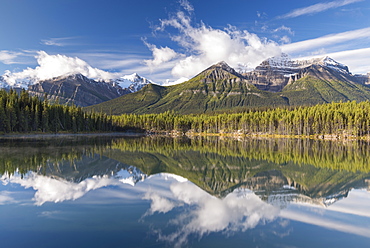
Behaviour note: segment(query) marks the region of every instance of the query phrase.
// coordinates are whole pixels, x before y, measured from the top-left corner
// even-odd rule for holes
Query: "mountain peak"
[[[270,58],[265,60],[258,66],[256,68],[257,71],[261,70],[265,70],[271,68],[277,69],[284,74],[291,74],[296,72],[294,71],[298,71],[301,69],[309,67],[316,65],[327,67],[333,70],[346,74],[350,74],[347,66],[336,61],[332,58],[328,56],[321,57],[317,58],[297,60],[292,60],[287,54],[283,53],[281,55]]]
[[[197,75],[203,75],[207,77],[207,78],[211,78],[217,80],[221,79],[230,78],[230,76],[243,77],[238,73],[224,61],[222,61],[218,63],[211,66],[199,74]]]
[[[80,80],[87,81],[88,79],[87,77],[80,73],[77,73],[73,74],[66,74],[52,79],[65,79],[76,80]],[[39,80],[42,81],[44,80]]]
[[[222,61],[216,64],[215,65],[215,66],[220,67],[227,68],[231,67],[224,61]]]
[[[322,61],[323,65],[335,70],[336,70],[343,73],[348,74],[350,73],[348,67],[345,65],[336,61],[330,57],[326,56],[322,59]]]
[[[154,83],[145,78],[140,76],[136,73],[132,73],[134,74],[124,76],[117,79],[113,80],[112,81],[114,85],[119,85],[120,87],[128,89],[131,92],[135,92],[139,90],[144,86],[148,84],[152,84]]]
[[[222,61],[218,63],[213,65],[207,69],[216,69],[220,68],[220,69],[228,71],[229,73],[236,74],[237,72],[224,61]]]

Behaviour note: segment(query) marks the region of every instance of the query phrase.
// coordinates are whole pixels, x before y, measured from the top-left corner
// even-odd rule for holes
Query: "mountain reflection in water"
[[[71,202],[77,206],[106,204],[114,207],[116,203],[149,205],[136,219],[140,225],[148,225],[146,232],[151,233],[153,241],[147,238],[146,242],[179,247],[211,244],[211,238],[220,241],[221,236],[225,245],[235,241],[236,246],[242,246],[239,233],[250,233],[255,246],[269,247],[273,238],[267,238],[261,233],[269,233],[283,244],[292,244],[290,232],[300,233],[299,225],[308,225],[316,231],[323,228],[339,235],[343,233],[363,238],[356,242],[370,242],[370,214],[368,209],[370,205],[369,186],[370,170],[367,162],[369,144],[361,141],[341,142],[289,139],[247,139],[243,140],[212,138],[177,139],[161,137],[145,137],[141,138],[83,139],[73,140],[5,141],[1,142],[0,167],[2,186],[0,190],[0,208],[16,205],[33,205],[48,209],[37,215],[47,218],[63,215],[59,205]],[[54,210],[51,203],[57,203]]]

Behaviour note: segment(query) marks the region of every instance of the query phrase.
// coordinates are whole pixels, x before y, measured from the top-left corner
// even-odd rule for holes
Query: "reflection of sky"
[[[321,206],[305,204],[291,204],[285,209],[281,211],[280,216],[287,219],[293,220],[334,230],[345,233],[349,233],[370,238],[370,193],[364,190],[352,190],[347,198],[345,198],[326,208],[321,207]]]
[[[363,190],[352,190],[347,198],[341,200],[326,208],[321,206],[304,203],[292,203],[282,210],[263,201],[250,190],[236,190],[222,199],[212,196],[184,178],[168,174],[160,174],[149,177],[133,186],[130,173],[122,171],[115,176],[96,176],[77,183],[30,173],[22,179],[19,175],[1,178],[0,195],[0,238],[12,233],[26,232],[45,232],[50,231],[77,232],[81,234],[86,233],[101,232],[95,236],[104,235],[112,239],[121,232],[130,232],[131,236],[127,235],[127,243],[145,237],[138,246],[158,241],[167,242],[172,246],[182,246],[195,239],[206,243],[226,237],[241,245],[248,241],[268,247],[267,243],[286,243],[293,247],[306,239],[307,247],[314,242],[302,234],[301,240],[294,241],[294,237],[300,236],[304,229],[312,232],[320,230],[320,235],[327,235],[332,238],[344,234],[353,239],[352,241],[338,242],[337,247],[344,247],[354,240],[360,244],[369,242],[370,234],[370,193]],[[104,234],[104,230],[112,232]]]

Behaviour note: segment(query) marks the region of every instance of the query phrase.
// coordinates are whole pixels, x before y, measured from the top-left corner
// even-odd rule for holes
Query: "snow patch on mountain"
[[[0,76],[0,88],[10,89],[11,88],[19,88],[28,89],[29,85],[33,85],[45,80],[52,80],[57,78],[59,79],[63,77],[78,80],[83,80],[89,83],[96,83],[96,82],[109,84],[117,88],[126,89],[131,92],[135,92],[139,90],[146,85],[153,82],[145,78],[140,76],[136,73],[130,74],[132,75],[127,75],[113,79],[108,80],[104,79],[94,79],[86,77],[82,73],[71,74],[67,74],[57,77],[45,79],[42,80],[38,78],[34,77],[26,77],[22,78],[18,77],[14,77],[14,74],[7,70],[4,75]]]
[[[108,72],[91,66],[85,61],[76,57],[70,57],[58,54],[56,55],[50,55],[43,51],[40,51],[36,57],[38,65],[34,68],[28,68],[19,72],[10,72],[9,70],[5,71],[4,75],[0,76],[0,88],[21,88],[28,89],[29,86],[45,80],[51,80],[55,78],[67,77],[75,75],[82,75],[89,79],[90,82],[104,82],[112,85],[115,84],[124,89],[126,88],[129,92],[134,92],[140,89],[145,85],[152,82],[140,76],[135,73],[131,75],[123,76],[119,73]]]
[[[294,71],[309,67],[313,65],[318,65],[330,68],[344,74],[350,74],[347,66],[336,61],[328,56],[324,57],[308,59],[298,60],[292,60],[287,54],[283,53],[279,56],[273,57],[266,60],[261,63],[256,69],[261,69],[267,67],[269,67],[282,72],[288,76],[294,75]]]
[[[134,74],[124,76],[117,79],[112,80],[113,85],[118,85],[123,88],[127,88],[130,92],[135,92],[139,90],[146,85],[152,83],[152,84],[154,83],[145,78],[140,76],[136,73],[132,73]]]
[[[11,88],[22,88],[27,89],[29,85],[32,85],[38,82],[38,80],[34,78],[30,77],[18,78],[13,76],[11,72],[7,70],[2,77],[1,75],[0,78],[0,88],[10,89]]]

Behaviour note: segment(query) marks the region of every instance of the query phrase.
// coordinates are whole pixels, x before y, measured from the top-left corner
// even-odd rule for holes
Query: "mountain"
[[[363,84],[367,83],[367,79],[362,78],[358,75],[352,75],[346,65],[337,62],[329,57],[317,58],[309,60],[299,60],[295,61],[291,60],[287,54],[282,54],[281,56],[270,58],[264,61],[252,71],[243,74],[243,76],[256,86],[258,89],[274,92],[281,92],[287,84],[294,82],[301,78],[308,75],[308,71],[315,77],[325,81],[336,80],[352,83],[358,83]],[[324,68],[327,70],[320,70],[320,68]]]
[[[0,77],[0,88],[11,89],[9,88],[18,89],[25,88],[32,95],[43,97],[46,93],[49,100],[53,102],[57,101],[62,104],[74,104],[82,107],[96,104],[119,97],[126,94],[138,91],[144,86],[152,82],[134,73],[134,74],[107,81],[101,80],[94,80],[86,77],[80,74],[65,75],[45,80],[40,80],[33,78],[26,78],[19,80],[14,80],[6,74]]]
[[[153,84],[151,81],[138,75],[137,73],[132,73],[134,74],[124,76],[120,78],[113,80],[110,82],[114,85],[119,85],[121,88],[126,89],[132,93],[137,91],[139,90],[146,85],[150,83]]]
[[[129,93],[129,91],[104,82],[99,82],[89,79],[81,74],[73,74],[75,75],[70,75],[58,77],[52,79],[39,81],[36,84],[28,85],[28,92],[32,95],[43,97],[47,94],[48,99],[54,102],[57,101],[62,104],[74,104],[78,106],[87,106],[100,103],[123,95]]]
[[[150,84],[144,87],[140,91],[97,105],[87,108],[87,110],[95,109],[96,110],[108,111],[113,114],[132,113],[159,113],[171,110],[184,114],[231,110],[237,107],[243,108],[249,106],[257,107],[264,105],[267,101],[271,106],[288,105],[287,101],[282,97],[270,92],[260,90],[224,62],[222,62],[210,67],[188,81],[181,84],[166,87]]]
[[[171,109],[182,114],[234,111],[241,111],[253,107],[293,106],[302,105],[310,105],[333,102],[354,100],[359,101],[370,100],[370,88],[367,84],[369,77],[351,74],[346,66],[328,57],[318,59],[298,61],[291,61],[288,56],[283,54],[282,56],[269,59],[261,63],[254,71],[242,74],[238,73],[224,62],[213,65],[188,81],[181,84],[166,87],[149,84],[138,92],[120,97],[88,108],[115,114],[132,113],[160,113]]]

